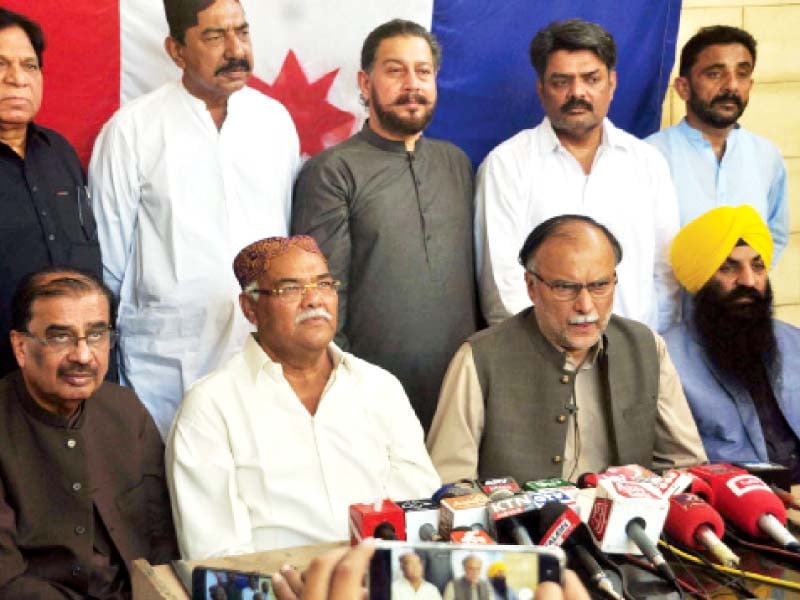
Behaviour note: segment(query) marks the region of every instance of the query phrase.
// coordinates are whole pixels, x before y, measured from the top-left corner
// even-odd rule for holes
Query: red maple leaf
[[[248,85],[282,103],[291,115],[299,135],[301,152],[309,157],[324,149],[345,140],[351,135],[355,119],[353,114],[342,110],[327,101],[327,94],[340,69],[329,72],[314,82],[309,81],[293,51],[289,50],[280,71],[274,82],[270,85],[255,76],[250,78]]]

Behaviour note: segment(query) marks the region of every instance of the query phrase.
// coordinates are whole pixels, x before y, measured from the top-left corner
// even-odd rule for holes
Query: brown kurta
[[[39,598],[43,600],[94,597],[104,599],[129,597],[129,570],[132,559],[145,558],[154,563],[167,561],[178,556],[164,476],[163,444],[150,415],[130,390],[106,382],[83,406],[77,418],[67,419],[44,410],[29,396],[19,370],[0,380],[0,561],[0,599]]]

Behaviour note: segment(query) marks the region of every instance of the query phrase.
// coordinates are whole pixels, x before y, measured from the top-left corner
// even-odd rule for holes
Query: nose
[[[409,90],[415,90],[419,89],[420,85],[420,81],[418,76],[414,69],[408,69],[405,75],[404,82],[404,89]]]
[[[570,93],[571,97],[583,98],[586,94],[586,84],[581,77],[576,77],[572,79],[570,86]]]
[[[739,79],[736,75],[735,71],[731,70],[726,70],[723,76],[723,83],[722,87],[724,92],[737,92],[740,84]]]
[[[757,280],[757,275],[754,271],[749,265],[745,265],[739,272],[737,278],[737,283],[742,286],[747,287],[755,287]]]
[[[28,79],[22,66],[22,65],[17,62],[9,62],[6,67],[3,74],[3,81],[11,85],[18,86],[23,86],[27,83]]]
[[[76,342],[76,343],[69,352],[69,359],[73,362],[81,364],[86,364],[90,362],[92,355],[91,350],[85,337],[81,337]]]
[[[583,287],[576,298],[575,298],[573,306],[574,310],[580,314],[590,314],[594,309],[594,302],[587,288]]]
[[[302,292],[301,301],[303,306],[312,307],[316,307],[322,305],[322,293],[317,285],[313,284],[309,284],[304,287]]]
[[[236,31],[229,31],[226,33],[225,50],[225,58],[241,58],[245,56],[245,44]]]

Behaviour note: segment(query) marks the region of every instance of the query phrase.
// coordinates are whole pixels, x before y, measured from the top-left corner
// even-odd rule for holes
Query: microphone
[[[671,568],[657,549],[655,544],[659,536],[668,512],[668,499],[662,496],[658,489],[647,482],[621,481],[599,478],[596,498],[588,519],[589,527],[601,550],[612,553],[627,553],[631,551],[631,542],[656,568],[667,579],[672,582],[676,580]]]
[[[570,508],[558,502],[553,502],[545,505],[539,510],[539,517],[536,532],[540,545],[547,546],[557,545],[572,553],[582,565],[590,580],[594,585],[608,596],[616,600],[622,600],[622,596],[615,590],[612,583],[604,571],[597,562],[589,549],[596,549],[588,529],[585,524],[581,522],[577,513]]]
[[[668,535],[688,547],[697,550],[708,550],[723,566],[736,567],[741,561],[721,539],[724,535],[724,524],[722,518],[718,512],[696,494],[684,493],[670,497],[670,505],[664,529]]]
[[[726,463],[693,467],[689,470],[709,483],[714,493],[714,506],[721,514],[738,528],[751,536],[759,538],[770,538],[785,549],[800,554],[800,543],[785,527],[787,519],[786,509],[783,503],[762,480],[742,469]]]
[[[444,540],[449,539],[453,528],[463,526],[470,526],[475,523],[485,526],[487,522],[486,507],[488,499],[485,494],[473,491],[467,494],[454,497],[442,497],[440,502],[439,523],[439,534]]]
[[[500,543],[511,543],[519,545],[534,545],[527,530],[523,525],[522,520],[528,521],[535,516],[534,512],[536,508],[528,494],[514,494],[507,489],[497,489],[489,497],[490,502],[487,506],[488,517],[494,529],[494,537]]]
[[[438,532],[439,522],[439,506],[429,498],[423,499],[397,501],[398,506],[404,511],[405,519],[405,526],[407,541],[411,542],[428,541],[441,541],[442,539]]]
[[[370,537],[385,539],[406,540],[405,519],[403,511],[399,506],[389,499],[383,499],[374,503],[352,504],[349,508],[349,521],[351,537],[351,544],[355,545],[365,538]]]
[[[479,544],[490,545],[496,543],[480,523],[474,523],[471,527],[464,526],[454,527],[450,533],[450,542],[461,544]]]

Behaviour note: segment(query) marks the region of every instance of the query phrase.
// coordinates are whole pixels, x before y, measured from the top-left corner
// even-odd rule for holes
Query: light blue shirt
[[[757,411],[749,392],[740,384],[717,370],[700,344],[693,326],[684,322],[670,328],[664,335],[670,356],[677,370],[709,460],[713,462],[769,461],[767,448]],[[773,320],[779,362],[768,369],[768,375],[775,399],[789,426],[796,435],[800,438],[800,329],[779,320]]]
[[[698,129],[691,127],[684,118],[679,124],[649,136],[645,141],[659,149],[668,162],[678,199],[681,226],[719,205],[738,206],[747,203],[756,209],[768,225],[774,242],[773,266],[788,242],[789,228],[786,170],[778,148],[769,141],[738,126],[731,130],[727,138],[725,151],[721,161],[717,160],[711,145]]]

